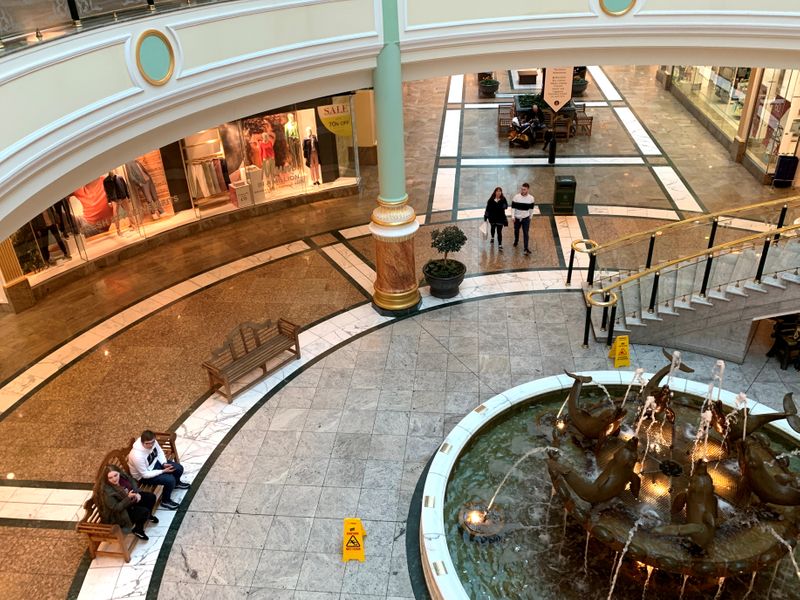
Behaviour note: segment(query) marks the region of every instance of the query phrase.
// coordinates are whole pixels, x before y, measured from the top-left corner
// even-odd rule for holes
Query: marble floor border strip
[[[586,166],[645,165],[644,159],[638,156],[619,156],[597,157],[575,156],[556,156],[556,166]],[[459,161],[462,167],[478,167],[517,166],[538,166],[551,167],[546,156],[529,158],[463,158]]]
[[[449,85],[448,95],[447,104],[461,104],[463,101],[464,75],[462,73],[458,75],[451,75]]]
[[[309,246],[301,241],[294,241],[238,259],[201,273],[160,291],[110,316],[59,347],[31,365],[0,388],[0,419],[7,417],[16,405],[37,388],[70,364],[102,343],[156,312],[203,289],[254,268],[309,250]]]
[[[676,208],[682,211],[694,212],[701,213],[705,212],[696,200],[693,194],[677,172],[672,166],[652,166],[651,168],[669,196]]]
[[[594,66],[588,66],[588,70],[592,76],[595,84],[599,87],[606,99],[610,101],[619,101],[624,99],[622,97],[600,66],[592,65]]]
[[[178,436],[177,445],[181,450],[186,480],[201,482],[216,457],[235,433],[259,407],[297,375],[335,350],[359,337],[399,320],[377,314],[368,302],[319,323],[302,332],[300,338],[302,359],[286,366],[237,397],[229,404],[217,393],[211,395],[177,428]],[[131,564],[110,558],[95,559],[87,571],[78,596],[79,600],[118,597],[124,590],[132,595],[151,595],[158,591],[149,589],[157,565],[163,566],[174,539],[173,518],[177,527],[190,503],[175,512],[159,510],[159,535],[152,535],[149,542],[137,544],[132,553]],[[578,288],[565,286],[566,270],[536,270],[477,276],[465,279],[457,296],[446,300],[431,297],[427,287],[421,288],[422,304],[419,314],[442,307],[490,297],[537,292],[580,292]],[[189,501],[198,488],[198,484],[190,490]],[[175,491],[176,498],[182,499],[183,492]],[[160,574],[155,580],[156,587],[160,585]],[[158,560],[147,560],[157,554]]]
[[[446,109],[442,131],[439,157],[459,157],[459,147],[461,124],[461,109]]]
[[[660,149],[630,108],[626,106],[616,106],[614,110],[625,129],[626,129],[641,153],[646,156],[659,156],[663,154]]]

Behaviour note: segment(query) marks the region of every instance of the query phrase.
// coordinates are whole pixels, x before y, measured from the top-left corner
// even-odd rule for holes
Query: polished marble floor
[[[590,85],[584,97],[595,120],[593,135],[561,143],[556,167],[548,165],[540,148],[510,151],[496,133],[496,110],[479,107],[473,75],[409,83],[404,89],[408,193],[423,226],[415,241],[418,266],[433,255],[427,234],[436,224],[458,221],[471,239],[459,257],[469,266],[460,304],[443,307],[426,298],[428,312],[396,323],[377,316],[368,305],[375,251],[365,228],[376,194],[375,170],[364,170],[365,190],[357,197],[330,200],[206,232],[128,260],[58,292],[24,314],[0,316],[0,381],[0,450],[0,471],[16,477],[0,488],[0,534],[27,539],[0,568],[5,593],[19,593],[34,582],[54,598],[80,594],[82,598],[143,597],[149,591],[161,598],[411,598],[413,594],[406,564],[405,535],[410,496],[426,460],[453,424],[480,401],[520,382],[569,369],[607,368],[604,345],[581,349],[582,309],[579,294],[565,292],[563,269],[571,240],[588,235],[603,240],[693,214],[786,195],[759,184],[655,82],[653,68],[614,67],[591,71],[604,85]],[[106,558],[72,581],[81,559],[80,544],[47,542],[75,518],[101,456],[146,426],[178,430],[187,471],[198,480],[179,514],[168,513],[128,566]],[[304,361],[227,404],[206,396],[200,361],[238,321],[279,317],[293,318],[304,326]],[[480,240],[477,230],[488,193],[499,184],[510,194],[527,179],[540,205],[532,226],[531,258],[513,249],[508,229],[503,250]],[[729,366],[730,385],[767,404],[800,385],[796,371],[780,372],[758,346],[744,366]],[[366,520],[367,564],[339,563],[337,523],[354,514]],[[576,217],[552,216],[553,175],[573,174],[579,180]],[[649,370],[661,365],[656,349],[636,348],[634,361]],[[44,545],[53,556],[46,569],[24,560]],[[711,359],[694,356],[700,378],[711,369]],[[495,103],[514,91],[508,79]],[[281,379],[303,371],[281,389]]]

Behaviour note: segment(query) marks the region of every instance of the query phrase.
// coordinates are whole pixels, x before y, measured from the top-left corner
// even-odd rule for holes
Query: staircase
[[[597,341],[606,342],[616,335],[627,334],[632,343],[649,344],[700,352],[736,362],[743,362],[752,335],[753,323],[760,319],[800,311],[800,225],[780,226],[786,213],[784,208],[777,228],[754,234],[656,264],[626,270],[602,269],[588,275],[592,282],[584,284],[587,306],[588,326],[583,340],[586,344],[590,327]],[[599,256],[604,247],[586,239],[595,245]],[[648,262],[653,253],[651,241]],[[710,237],[713,243],[715,225]],[[697,226],[695,221],[686,227]]]

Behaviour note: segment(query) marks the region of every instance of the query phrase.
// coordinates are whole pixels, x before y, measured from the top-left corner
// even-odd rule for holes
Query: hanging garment
[[[222,167],[222,161],[219,159],[214,159],[213,164],[216,180],[219,186],[221,191],[227,190],[227,185],[224,179]]]
[[[148,204],[150,208],[150,212],[163,212],[159,202],[155,185],[149,173],[144,166],[138,160],[126,163],[126,167],[130,180]]]

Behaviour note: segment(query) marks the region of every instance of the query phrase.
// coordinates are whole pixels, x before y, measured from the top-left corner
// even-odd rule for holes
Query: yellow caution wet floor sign
[[[363,562],[365,561],[363,539],[366,534],[364,530],[362,522],[359,518],[344,518],[343,544],[342,548],[343,556],[343,563],[352,560],[357,560]]]
[[[630,366],[629,337],[626,335],[620,335],[615,338],[608,355],[609,358],[614,358],[614,367],[617,368]]]

